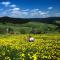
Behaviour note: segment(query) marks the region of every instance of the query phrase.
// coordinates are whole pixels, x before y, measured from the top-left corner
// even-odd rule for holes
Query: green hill
[[[8,33],[19,33],[17,34],[24,33],[22,34],[27,33],[34,33],[38,34],[43,33],[60,33],[60,29],[59,26],[52,24],[43,23],[39,22],[30,22],[23,24],[18,24],[8,23],[2,24],[4,23],[0,23],[0,33],[7,33],[7,29],[6,31],[7,27],[9,31]]]

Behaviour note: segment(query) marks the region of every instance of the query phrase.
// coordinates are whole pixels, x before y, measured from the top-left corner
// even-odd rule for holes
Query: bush
[[[8,28],[8,33],[14,34],[14,30],[12,28]]]
[[[5,28],[0,28],[0,34],[5,34],[6,32]]]
[[[23,34],[27,33],[26,32],[24,29],[20,29],[20,33]]]

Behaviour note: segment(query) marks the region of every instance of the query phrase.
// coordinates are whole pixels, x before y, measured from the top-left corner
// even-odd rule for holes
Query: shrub
[[[23,34],[27,33],[26,32],[24,29],[20,29],[20,33]]]

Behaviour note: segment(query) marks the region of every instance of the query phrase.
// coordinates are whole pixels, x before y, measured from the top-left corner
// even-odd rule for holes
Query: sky
[[[53,17],[60,17],[60,0],[0,0],[0,17],[7,16],[17,18],[40,18]]]

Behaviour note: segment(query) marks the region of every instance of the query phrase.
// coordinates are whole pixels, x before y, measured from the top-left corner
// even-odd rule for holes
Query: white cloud
[[[43,12],[45,11],[41,11],[38,9],[33,9],[35,10],[31,10],[30,15],[31,13],[31,16],[40,18],[38,17],[43,18],[44,18],[49,16],[49,12],[47,11]]]
[[[31,12],[38,12],[40,10],[38,9],[32,9]]]
[[[53,7],[48,7],[49,10],[53,9]]]
[[[21,8],[13,7],[15,8],[10,8],[6,10],[3,12],[2,11],[2,16],[7,15],[11,17],[13,17],[17,18],[15,17],[20,18],[44,18],[49,16],[49,12],[45,11],[46,12],[42,11],[38,10],[40,9],[33,9],[31,10],[27,9],[23,10],[25,9],[19,9]]]
[[[47,11],[42,11],[39,9],[30,9],[32,10],[28,9],[21,9],[18,7],[16,6],[18,5],[12,4],[9,2],[2,2],[2,4],[6,6],[7,7],[9,7],[5,10],[2,10],[2,13],[0,10],[1,14],[0,15],[3,16],[7,15],[6,16],[21,18],[42,18],[49,17],[51,15],[48,13],[52,12],[50,10],[54,8],[52,7],[48,7],[49,10]],[[58,14],[57,13],[57,15],[58,15]]]
[[[17,6],[15,4],[11,4],[13,5],[10,5],[10,7],[14,7],[13,8]]]
[[[11,17],[19,17],[19,18],[45,18],[45,17],[50,17],[50,16],[57,16],[57,17],[60,17],[60,13],[56,13],[56,12],[54,14],[51,13],[52,8],[53,9],[53,7],[52,6],[48,7],[48,10],[47,11],[43,11],[37,8],[36,9],[31,9],[31,10],[30,9],[20,9],[19,7],[17,7],[17,5],[14,4],[11,4],[12,3],[7,1],[7,2],[1,2],[2,5],[4,5],[5,7],[0,8],[0,16],[11,16]],[[7,6],[8,8],[6,8]],[[5,9],[6,8],[6,9]]]
[[[10,16],[13,17],[19,17],[17,18],[21,17],[19,18],[25,18],[29,16],[27,15],[29,15],[27,11],[20,10],[14,9],[13,9],[9,12],[11,13]]]
[[[6,7],[12,3],[8,2],[2,2],[1,4],[5,6]]]
[[[16,7],[11,10],[17,11],[15,10],[19,10],[21,9]]]
[[[24,18],[44,18],[49,16],[49,12],[47,11],[43,12],[45,11],[36,10],[38,9],[28,10],[27,9],[23,10],[21,9],[16,7],[16,8],[9,9],[8,12],[9,14],[10,12],[9,16],[13,17]]]
[[[40,15],[44,15],[48,13],[45,12],[39,11]]]
[[[25,10],[21,10],[24,11],[29,11],[29,9],[23,9]]]
[[[60,17],[60,12],[58,13],[55,14],[56,17]]]
[[[13,17],[26,18],[41,18],[44,17],[42,18],[47,17],[49,16],[49,12],[47,11],[41,11],[41,10],[37,8],[38,9],[30,9],[32,10],[28,9],[21,9],[18,7],[16,6],[18,5],[12,4],[10,3],[12,2],[2,2],[3,5],[5,5],[5,7],[9,7],[7,9],[2,11],[0,15],[2,14],[3,17],[5,15]],[[50,7],[48,9],[50,10],[54,7]]]
[[[22,12],[22,14],[27,15],[28,15],[28,12]]]

